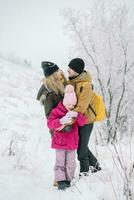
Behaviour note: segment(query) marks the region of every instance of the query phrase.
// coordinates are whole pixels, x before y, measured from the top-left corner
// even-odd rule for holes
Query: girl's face
[[[69,111],[73,109],[74,107],[74,105],[70,104],[66,105],[65,104],[65,108]]]

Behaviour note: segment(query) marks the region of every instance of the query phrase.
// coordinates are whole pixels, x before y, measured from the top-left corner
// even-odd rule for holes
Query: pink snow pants
[[[76,166],[75,155],[76,157],[76,150],[58,150],[60,149],[56,150],[56,161],[54,169],[54,175],[55,181],[59,181],[66,180],[71,181],[74,177],[75,170]]]

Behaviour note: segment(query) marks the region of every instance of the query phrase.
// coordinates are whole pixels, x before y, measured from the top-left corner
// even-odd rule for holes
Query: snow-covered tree
[[[134,91],[132,86],[134,82],[133,80],[134,70],[134,58],[133,54],[134,48],[134,18],[132,10],[132,6],[131,8],[127,5],[118,1],[118,3],[107,1],[96,1],[92,8],[88,8],[87,12],[75,11],[71,9],[64,11],[64,15],[67,21],[66,27],[72,38],[74,42],[74,48],[72,52],[74,56],[76,51],[78,55],[84,59],[89,67],[88,69],[93,75],[94,81],[94,85],[103,96],[106,105],[107,111],[107,118],[106,122],[102,126],[103,130],[105,130],[107,134],[106,135],[107,142],[111,142],[115,141],[119,137],[121,138],[127,132],[128,128],[128,122],[130,118],[130,113],[134,112],[133,99],[133,93]]]

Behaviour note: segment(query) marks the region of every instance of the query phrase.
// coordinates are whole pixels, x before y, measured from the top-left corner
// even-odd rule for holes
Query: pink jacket
[[[72,126],[72,130],[71,128],[70,132],[66,132],[54,130],[54,134],[52,138],[52,142],[51,147],[55,149],[73,150],[74,150],[78,148],[78,139],[79,141],[78,133],[78,126],[82,126],[86,124],[87,123],[87,119],[83,114],[79,113],[76,119],[76,121]],[[63,102],[59,102],[59,103],[56,108],[53,109],[50,114],[48,118],[48,120],[47,124],[49,129],[55,129],[61,126],[60,122],[58,121],[68,112],[62,103]]]

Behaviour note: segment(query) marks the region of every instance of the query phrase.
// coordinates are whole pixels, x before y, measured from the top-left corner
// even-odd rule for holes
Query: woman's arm
[[[48,118],[51,112],[54,107],[54,101],[51,94],[49,93],[48,92],[46,99],[44,101],[44,109],[46,117],[47,118]]]
[[[40,101],[41,96],[44,95],[46,96],[48,92],[44,84],[40,87],[40,88],[37,94],[37,98],[36,99]]]

